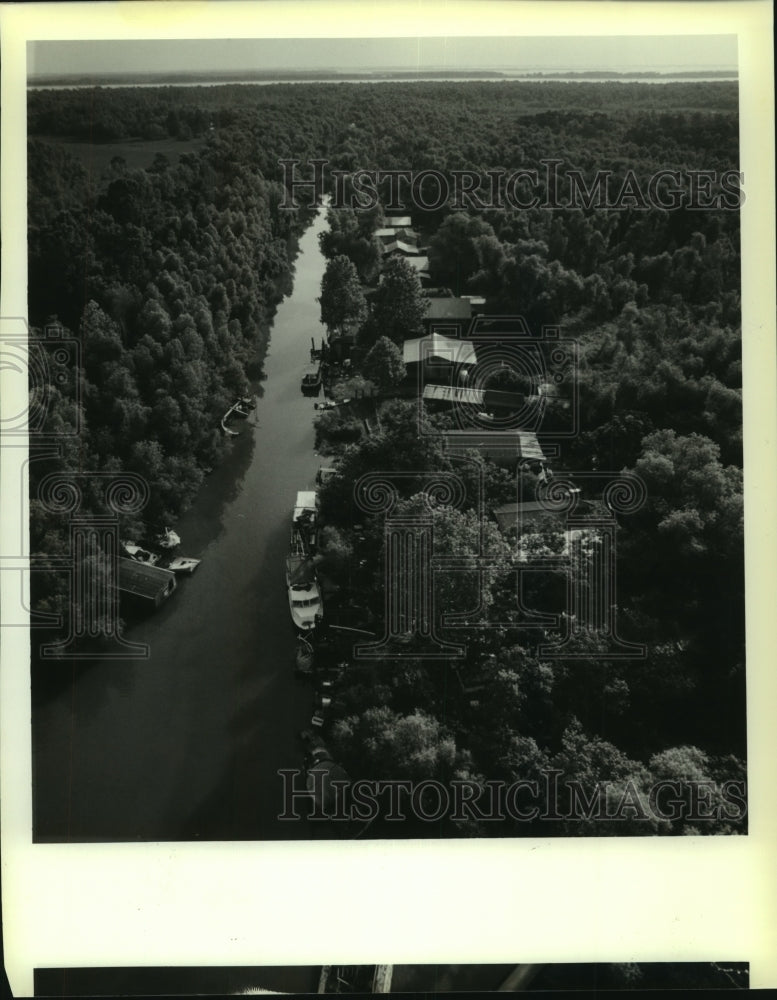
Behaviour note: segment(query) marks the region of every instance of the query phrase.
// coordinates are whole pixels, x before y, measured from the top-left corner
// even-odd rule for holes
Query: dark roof
[[[457,297],[431,297],[427,299],[426,320],[471,319],[471,306],[469,302]]]
[[[492,512],[499,528],[502,533],[506,533],[510,528],[518,528],[541,519],[546,516],[562,518],[565,522],[567,515],[567,511],[553,511],[540,501],[525,501],[509,503],[493,508]],[[589,501],[579,500],[575,512],[578,515],[591,513],[593,506]]]
[[[119,588],[123,591],[150,599],[155,600],[167,591],[176,588],[175,574],[171,571],[144,564],[128,558],[120,557],[118,578]]]
[[[442,432],[442,436],[446,450],[455,450],[460,451],[471,448],[479,451],[484,457],[496,460],[515,462],[522,459],[542,461],[546,460],[535,433],[515,430],[490,431],[451,430]]]

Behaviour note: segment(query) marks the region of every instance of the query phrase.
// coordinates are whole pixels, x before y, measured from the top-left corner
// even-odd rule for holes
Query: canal
[[[47,663],[36,668],[33,686],[33,774],[34,838],[39,841],[242,839],[297,839],[309,836],[305,821],[277,821],[284,802],[278,768],[302,766],[297,733],[311,722],[313,689],[294,675],[294,636],[285,592],[284,562],[288,549],[292,508],[297,490],[312,488],[319,462],[314,452],[313,401],[299,391],[301,371],[308,358],[311,336],[323,335],[317,301],[325,263],[318,246],[318,234],[327,226],[323,208],[300,240],[292,293],[278,307],[264,366],[266,378],[255,412],[234,426],[243,432],[229,443],[229,453],[207,479],[192,507],[175,526],[182,539],[180,553],[203,560],[193,576],[179,579],[179,588],[161,609],[127,629],[126,639],[149,645],[148,659],[106,661],[95,664]]]

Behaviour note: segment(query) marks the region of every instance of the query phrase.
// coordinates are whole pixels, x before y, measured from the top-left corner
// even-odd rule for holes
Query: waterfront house
[[[403,345],[403,358],[408,374],[408,380],[420,387],[430,383],[434,383],[448,386],[456,384],[464,379],[464,373],[473,369],[477,361],[474,348],[470,342],[446,337],[438,333],[405,341]]]
[[[118,585],[120,591],[153,603],[157,608],[177,587],[175,574],[168,570],[136,561],[128,558],[120,557],[118,568]]]
[[[441,435],[445,449],[448,453],[460,453],[468,449],[474,449],[487,459],[510,468],[516,468],[520,465],[525,464],[543,466],[547,460],[538,441],[536,433],[511,429],[496,431],[467,429],[442,431]]]

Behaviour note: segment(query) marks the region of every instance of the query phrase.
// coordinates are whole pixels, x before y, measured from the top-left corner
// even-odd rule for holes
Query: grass
[[[96,143],[65,138],[58,136],[37,135],[32,137],[40,141],[63,147],[80,162],[93,178],[99,178],[109,167],[113,157],[122,157],[126,162],[128,167],[145,169],[151,166],[157,153],[165,155],[171,162],[175,162],[184,153],[197,152],[203,148],[207,140],[206,136],[185,140],[170,138],[148,140],[136,139]]]

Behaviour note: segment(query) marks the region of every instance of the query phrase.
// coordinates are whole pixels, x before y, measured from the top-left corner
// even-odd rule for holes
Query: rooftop
[[[439,359],[452,364],[465,365],[476,365],[476,357],[474,347],[471,342],[447,337],[437,332],[424,337],[405,341],[403,345],[403,359],[405,364],[420,363],[424,361],[434,362]]]
[[[469,320],[471,316],[471,304],[463,298],[455,297],[432,297],[427,300],[426,320],[463,319]]]
[[[171,592],[176,586],[175,574],[168,570],[135,561],[121,556],[118,562],[118,584],[120,589],[126,592],[149,599],[155,600],[167,592]]]

